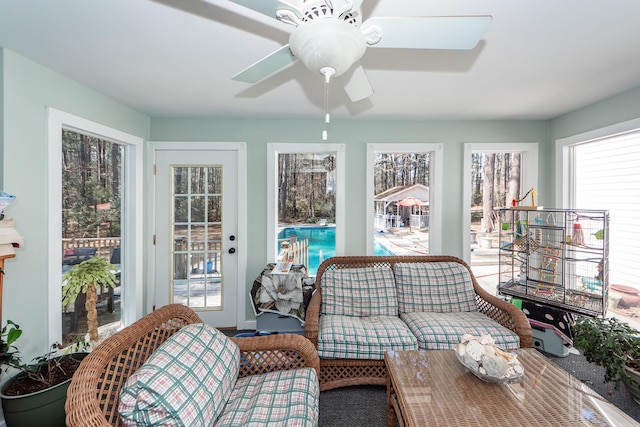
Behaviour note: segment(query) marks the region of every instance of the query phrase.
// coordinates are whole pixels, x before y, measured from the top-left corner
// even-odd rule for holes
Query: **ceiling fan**
[[[331,77],[345,74],[344,88],[350,99],[354,102],[370,97],[374,92],[363,68],[359,63],[367,48],[445,49],[470,50],[476,46],[492,20],[492,16],[450,16],[375,17],[362,21],[361,6],[364,0],[229,0],[235,3],[296,27],[290,33],[289,43],[235,75],[231,79],[254,84],[298,59],[310,70],[324,75],[327,86]]]

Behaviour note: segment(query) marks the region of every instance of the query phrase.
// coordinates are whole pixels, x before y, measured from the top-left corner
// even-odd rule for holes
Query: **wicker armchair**
[[[456,262],[468,269],[473,283],[478,311],[482,313],[519,335],[521,348],[532,348],[532,336],[531,327],[528,320],[522,311],[515,306],[485,291],[479,284],[467,264],[459,258],[450,256],[392,256],[388,257],[368,256],[340,256],[327,259],[318,268],[315,284],[316,290],[307,308],[305,320],[305,336],[317,347],[318,341],[318,329],[322,296],[321,282],[324,271],[346,268],[379,267],[388,267],[393,268],[395,263]],[[386,385],[386,372],[384,360],[336,359],[328,359],[320,358],[320,391],[341,387],[366,384],[371,385]]]
[[[129,376],[138,369],[163,342],[185,325],[203,322],[196,313],[183,305],[171,304],[154,311],[118,333],[108,338],[86,357],[76,372],[68,389],[65,409],[67,426],[76,427],[105,426],[122,426],[117,410],[120,391]],[[241,356],[240,377],[279,370],[312,367],[319,373],[319,359],[314,346],[303,336],[283,334],[250,338],[231,338],[240,348]]]

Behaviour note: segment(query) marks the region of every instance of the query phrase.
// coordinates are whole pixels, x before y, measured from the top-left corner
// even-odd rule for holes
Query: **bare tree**
[[[518,153],[512,153],[510,165],[508,172],[507,188],[505,200],[505,206],[510,206],[511,200],[518,199],[520,191],[520,181],[521,169],[520,165],[521,155]]]
[[[483,189],[483,216],[481,230],[487,232],[492,232],[495,228],[493,217],[494,201],[494,176],[495,154],[487,154],[486,157],[484,166]]]
[[[281,164],[279,168],[279,179],[280,189],[279,193],[280,197],[279,204],[279,218],[286,218],[286,204],[288,189],[288,179],[289,175],[288,171],[290,154],[284,154],[279,157]]]

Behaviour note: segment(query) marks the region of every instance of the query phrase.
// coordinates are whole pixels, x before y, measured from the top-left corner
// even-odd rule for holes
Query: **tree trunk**
[[[89,337],[90,342],[94,342],[98,340],[99,337],[98,332],[98,325],[96,304],[97,300],[97,293],[95,284],[91,283],[87,288],[86,296],[86,300],[85,307],[87,311],[87,318]]]
[[[495,154],[486,154],[486,161],[484,167],[483,192],[483,208],[482,231],[491,232],[494,230],[493,212],[494,206],[494,170]]]
[[[280,195],[279,206],[279,221],[285,221],[287,217],[286,202],[287,200],[288,186],[289,166],[290,154],[282,154],[282,162],[280,172],[280,183],[281,185],[279,195]]]
[[[507,207],[511,206],[511,200],[519,198],[520,188],[520,174],[521,176],[520,159],[521,155],[518,153],[514,153],[511,158],[510,167],[508,171],[507,193],[505,202]]]

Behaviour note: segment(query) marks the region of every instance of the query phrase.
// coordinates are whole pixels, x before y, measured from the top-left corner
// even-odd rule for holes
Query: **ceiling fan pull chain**
[[[331,67],[322,67],[320,70],[321,74],[325,76],[324,89],[324,125],[322,135],[322,139],[326,142],[328,135],[327,126],[330,122],[329,105],[329,85],[331,77],[335,74],[335,70]]]
[[[328,99],[329,83],[328,79],[325,80],[324,89],[324,122],[322,136],[323,141],[326,141],[328,136],[327,129],[327,125],[330,121],[330,115],[328,109]]]

